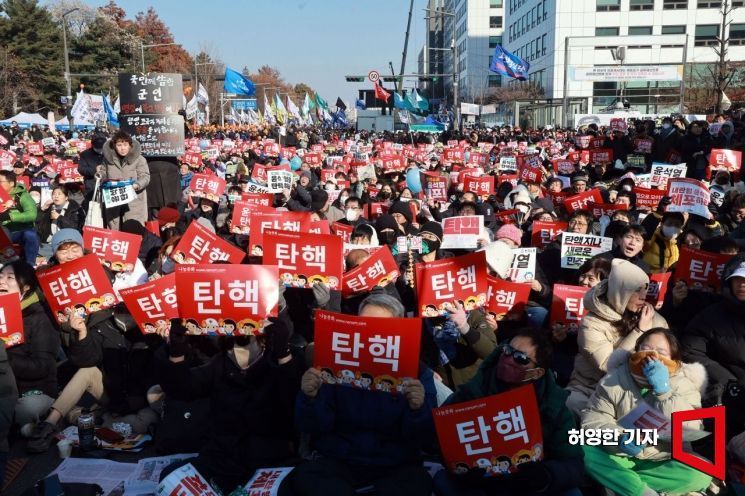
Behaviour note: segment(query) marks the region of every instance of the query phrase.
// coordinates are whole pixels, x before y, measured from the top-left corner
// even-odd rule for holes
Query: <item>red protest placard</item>
[[[477,177],[468,174],[462,176],[462,180],[464,187],[463,191],[468,192],[472,192],[479,196],[488,196],[494,194],[495,179],[494,176],[488,175]]]
[[[583,297],[590,288],[560,284],[553,285],[553,296],[550,315],[550,325],[558,324],[567,325],[571,331],[576,331],[582,318],[587,312],[584,306]]]
[[[308,232],[311,225],[311,212],[267,211],[260,211],[252,214],[249,223],[251,235],[250,240],[249,253],[254,256],[262,256],[263,252],[263,233],[268,229],[296,232]]]
[[[671,272],[664,272],[666,273],[652,274],[649,277],[650,281],[647,292],[646,301],[658,307],[663,303],[667,290],[670,278],[672,274]]]
[[[102,260],[105,265],[115,272],[129,272],[134,270],[135,263],[138,257],[142,239],[140,235],[88,226],[84,226],[83,231],[83,235],[84,247],[92,252]]]
[[[260,206],[271,207],[274,200],[274,194],[270,193],[263,193],[245,192],[241,194],[241,201],[251,204],[262,205]]]
[[[592,189],[567,198],[564,201],[564,205],[568,212],[572,213],[578,210],[588,209],[588,203],[603,203],[602,193],[597,189]]]
[[[317,167],[321,166],[322,162],[321,153],[305,153],[303,157],[303,162],[308,164],[312,167]]]
[[[424,188],[427,198],[437,201],[447,201],[447,179],[444,177],[434,172],[426,172],[423,176],[425,181]]]
[[[506,314],[512,312],[521,313],[524,309],[527,303],[531,289],[531,284],[527,283],[517,283],[501,279],[495,277],[487,276],[489,284],[488,288],[487,307],[488,311],[495,314],[497,320],[502,320]]]
[[[267,167],[264,165],[258,163],[254,163],[251,173],[251,179],[260,184],[265,185],[267,180]]]
[[[253,212],[273,211],[271,208],[257,203],[253,203],[241,200],[234,203],[231,219],[231,227],[230,232],[233,233],[246,235],[250,234],[250,219]]]
[[[339,236],[343,241],[345,243],[351,243],[351,235],[354,229],[351,225],[341,223],[337,221],[331,225],[331,229],[335,235]]]
[[[262,331],[264,318],[277,316],[279,292],[278,285],[278,270],[276,266],[262,265],[248,265],[220,264],[210,265],[177,266],[175,274],[179,316],[183,320],[189,334],[228,335],[252,335]]]
[[[398,266],[388,247],[385,246],[380,249],[373,251],[367,259],[355,268],[343,274],[342,279],[342,295],[346,297],[361,293],[369,292],[374,286],[379,286],[383,287],[388,284],[395,281],[400,274]]]
[[[21,302],[16,293],[8,293],[0,295],[0,338],[5,344],[6,349],[7,348],[25,343],[25,337],[22,314]]]
[[[555,240],[558,235],[566,230],[568,226],[568,223],[563,221],[534,221],[532,225],[531,246],[539,248],[543,248]]]
[[[464,162],[464,150],[461,148],[447,148],[443,150],[442,160],[450,162]]]
[[[425,317],[432,317],[446,314],[448,309],[452,309],[455,300],[462,301],[467,311],[487,304],[488,282],[486,276],[486,261],[484,252],[476,252],[469,254],[415,265],[419,313]]]
[[[201,198],[205,198],[214,202],[219,202],[220,197],[224,192],[226,188],[226,184],[225,180],[218,177],[218,176],[199,173],[193,175],[189,188],[192,193],[192,197]]]
[[[224,240],[198,222],[192,222],[170,255],[173,260],[180,264],[210,264],[218,261],[236,264],[241,262],[245,255],[243,251]]]
[[[280,281],[287,287],[311,288],[316,282],[321,282],[329,286],[333,290],[339,289],[343,271],[343,260],[342,256],[343,242],[340,237],[332,234],[318,234],[300,233],[272,230],[265,230],[264,235],[263,256],[262,263],[278,266]]]
[[[82,316],[117,305],[118,301],[108,277],[96,255],[90,254],[69,262],[55,266],[37,273],[39,284],[54,315],[58,322],[66,322],[69,314],[75,312]]]
[[[160,327],[170,328],[170,319],[178,317],[178,307],[175,274],[169,274],[137,286],[120,290],[120,297],[135,321],[144,334],[153,334]]]
[[[78,165],[70,161],[64,161],[59,164],[56,170],[58,175],[57,179],[60,184],[81,183],[85,180],[78,170]]]
[[[368,204],[364,205],[363,209],[365,213],[364,217],[370,220],[375,220],[382,215],[386,214],[389,208],[388,204],[381,202],[375,202]]]
[[[488,154],[484,153],[475,152],[471,151],[469,155],[468,164],[479,165],[477,166],[483,167],[487,165],[488,159]]]
[[[199,168],[202,164],[202,158],[201,153],[198,152],[186,151],[182,157],[182,161],[188,165],[193,168]]]
[[[43,145],[39,142],[28,142],[26,145],[26,150],[29,154],[34,155],[42,155],[43,153]]]
[[[558,159],[552,160],[552,164],[555,172],[560,175],[572,175],[575,171],[575,166],[573,161],[568,159],[562,159]]]
[[[331,234],[330,227],[327,220],[320,220],[318,221],[311,221],[310,226],[308,232],[314,234]]]
[[[652,210],[656,209],[660,201],[666,194],[666,190],[650,189],[648,188],[634,187],[634,191],[636,195],[636,204],[637,208],[642,207]]]
[[[432,413],[445,466],[449,471],[461,473],[472,468],[486,469],[486,476],[505,475],[519,471],[519,464],[543,460],[544,453],[541,420],[533,385],[528,384],[505,392],[467,402],[449,405],[433,409]]]
[[[634,153],[648,154],[652,153],[653,140],[649,138],[638,138],[634,140]]]
[[[540,166],[531,166],[527,164],[523,164],[520,169],[519,174],[521,182],[541,183],[542,179],[542,170]]]
[[[721,274],[726,264],[734,255],[721,254],[692,249],[684,245],[680,250],[680,254],[675,271],[675,279],[685,281],[688,286],[698,290],[707,291],[715,291],[721,288]]]
[[[709,158],[709,164],[712,169],[724,169],[730,171],[740,171],[742,160],[742,152],[734,150],[724,149],[712,149]]]
[[[629,209],[629,205],[624,203],[613,204],[589,202],[587,207],[592,213],[595,218],[599,218],[604,215],[612,216],[614,212],[619,211],[626,211]]]
[[[383,168],[386,173],[403,171],[405,169],[407,162],[403,155],[391,155],[381,159]]]
[[[401,392],[404,379],[418,377],[421,330],[421,318],[400,318],[360,317],[317,310],[315,318],[314,335],[314,367],[319,368],[324,382],[349,387],[393,393]]]
[[[589,159],[590,163],[594,164],[603,163],[607,164],[613,162],[613,149],[599,148],[590,151],[590,155]]]

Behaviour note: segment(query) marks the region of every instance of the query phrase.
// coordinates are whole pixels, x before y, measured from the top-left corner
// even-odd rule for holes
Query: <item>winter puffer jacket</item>
[[[707,376],[704,366],[699,363],[682,363],[678,372],[670,376],[670,391],[658,395],[648,389],[644,389],[633,379],[627,363],[632,352],[619,348],[611,356],[608,362],[609,373],[602,379],[590,399],[587,409],[582,412],[582,429],[606,429],[618,431],[623,435],[623,429],[617,422],[644,401],[670,419],[672,413],[700,408],[701,404],[701,395],[706,388]],[[646,446],[636,458],[650,460],[670,460],[671,446],[669,441],[658,439],[656,446]],[[605,446],[613,455],[623,455],[618,446]],[[685,428],[702,428],[700,422],[687,422]]]

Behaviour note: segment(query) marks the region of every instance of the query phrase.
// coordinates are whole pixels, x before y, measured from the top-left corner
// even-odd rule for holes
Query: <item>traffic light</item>
[[[383,76],[382,79],[386,82],[393,82],[397,81],[398,78],[393,76]]]
[[[345,76],[346,81],[349,82],[364,82],[365,78],[364,76]]]
[[[425,82],[432,81],[433,79],[432,77],[428,76],[421,76],[418,78],[420,82]]]

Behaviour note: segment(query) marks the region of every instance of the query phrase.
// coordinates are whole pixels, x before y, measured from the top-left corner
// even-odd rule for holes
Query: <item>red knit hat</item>
[[[167,224],[172,223],[176,223],[180,219],[181,215],[177,209],[169,207],[162,207],[159,211],[157,215],[158,222],[161,227]]]

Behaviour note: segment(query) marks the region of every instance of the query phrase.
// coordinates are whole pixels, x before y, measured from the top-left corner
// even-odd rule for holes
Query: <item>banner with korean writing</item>
[[[564,200],[564,205],[568,212],[572,213],[578,210],[583,210],[588,208],[589,203],[603,203],[602,193],[597,189],[592,189],[582,193],[569,197]]]
[[[646,301],[654,305],[659,309],[664,301],[667,291],[670,278],[672,274],[671,272],[664,272],[666,273],[654,274],[649,275],[650,280],[646,297]]]
[[[502,320],[506,314],[511,312],[520,313],[524,310],[529,298],[531,289],[531,285],[526,283],[518,283],[505,280],[490,276],[487,277],[489,283],[488,292],[488,300],[487,309],[490,313],[494,313],[497,320]]]
[[[449,310],[454,309],[454,301],[462,301],[467,311],[486,305],[488,287],[485,252],[476,252],[471,254],[429,262],[415,264],[416,282],[419,312],[423,316],[430,317],[447,314]]]
[[[400,155],[391,155],[381,159],[383,168],[386,173],[403,171],[406,167],[407,162],[404,156]]]
[[[558,235],[566,230],[568,225],[567,222],[561,221],[534,221],[532,225],[531,241],[531,245],[535,247],[542,248],[546,247],[547,245],[556,240]]]
[[[422,175],[425,181],[424,186],[425,193],[427,198],[437,201],[447,201],[447,178],[433,172],[427,172]]]
[[[271,207],[273,203],[274,199],[274,194],[269,193],[242,192],[241,195],[241,200],[250,204],[255,204],[267,207]]]
[[[235,264],[240,263],[246,255],[243,251],[221,238],[198,222],[192,222],[170,255],[173,260],[180,264],[207,264],[217,262],[227,262]]]
[[[342,256],[343,242],[340,237],[332,234],[314,234],[272,230],[265,230],[264,235],[263,256],[262,263],[270,265],[277,265],[279,272],[279,276],[282,284],[287,287],[310,288],[316,283],[320,282],[330,287],[331,290],[338,290],[341,284],[343,269],[343,260]]]
[[[241,200],[235,202],[231,218],[230,233],[247,235],[250,234],[250,222],[251,216],[254,212],[273,211],[272,209],[261,204]]]
[[[135,264],[138,257],[142,239],[140,235],[89,226],[83,226],[83,235],[84,247],[99,257],[105,265],[115,272],[130,272],[134,270]]]
[[[464,174],[462,180],[464,186],[463,191],[466,192],[472,192],[481,197],[487,197],[494,194],[495,176],[487,175],[476,177],[469,174]]]
[[[604,215],[610,217],[617,211],[629,211],[629,205],[625,203],[598,203],[590,202],[587,206],[588,210],[590,210],[595,218],[597,219]]]
[[[675,271],[675,279],[685,281],[688,286],[694,289],[705,291],[715,291],[721,288],[721,274],[726,264],[734,255],[721,254],[692,249],[686,246],[680,247],[680,254]]]
[[[442,223],[443,231],[443,236],[441,248],[446,249],[474,249],[478,247],[478,239],[487,237],[484,231],[484,217],[480,215],[475,216],[464,216],[450,217],[443,219]]]
[[[179,317],[178,308],[175,274],[172,273],[137,286],[120,290],[119,295],[143,334],[153,334],[159,329],[170,329],[170,319]]]
[[[90,254],[75,260],[43,270],[37,273],[39,284],[44,294],[52,312],[58,323],[66,322],[70,313],[74,312],[82,316],[114,306],[118,303],[118,299],[106,274],[96,255]]]
[[[183,90],[182,75],[177,73],[153,73],[143,74],[119,73],[119,79],[120,105],[122,114],[176,114],[183,106]]]
[[[277,317],[279,296],[278,271],[277,266],[263,265],[249,265],[220,264],[216,265],[177,265],[175,275],[179,316],[184,322],[188,334],[227,335],[252,335],[262,331],[266,317]]]
[[[514,473],[519,471],[519,464],[542,460],[545,452],[543,444],[541,419],[533,384],[528,384],[502,393],[467,402],[448,405],[433,409],[432,413],[445,466],[450,472],[460,473],[477,468],[485,469],[485,476],[489,477]]]
[[[191,463],[179,467],[165,477],[158,483],[157,494],[160,496],[217,496],[222,493],[217,493]]]
[[[260,211],[252,213],[249,223],[250,229],[250,242],[249,253],[253,256],[262,256],[264,251],[263,244],[263,233],[269,229],[296,232],[308,232],[311,226],[311,212],[271,211]]]
[[[405,379],[418,377],[421,330],[422,321],[418,318],[361,317],[318,310],[315,315],[314,338],[314,367],[320,369],[324,383],[390,393],[401,393]]]
[[[684,178],[676,178],[669,181],[668,197],[670,195],[671,202],[667,207],[666,212],[686,212],[698,215],[708,219],[712,218],[712,214],[709,210],[708,206],[710,202],[710,193],[708,187],[702,182],[694,179]]]
[[[712,149],[709,158],[709,165],[712,170],[726,170],[730,172],[736,172],[740,170],[742,161],[742,153],[741,151],[726,149]]]
[[[398,265],[393,257],[389,248],[385,246],[380,249],[371,252],[369,257],[359,265],[351,270],[343,273],[342,295],[347,297],[362,293],[368,292],[375,286],[379,286],[383,287],[395,281],[400,274]]]
[[[568,176],[572,175],[575,171],[575,164],[572,160],[559,158],[552,160],[552,164],[555,172],[560,175]]]
[[[21,302],[17,293],[8,293],[0,295],[0,338],[4,343],[7,348],[25,343],[25,334],[22,315]]]
[[[175,114],[121,115],[120,120],[121,129],[129,134],[140,143],[143,157],[175,157],[184,154],[184,116]]]
[[[255,471],[253,476],[243,488],[246,492],[246,496],[278,496],[282,482],[290,473],[295,467],[273,467],[271,468],[260,468]]]
[[[666,194],[666,190],[651,189],[639,187],[634,187],[634,191],[636,195],[636,204],[637,208],[647,208],[651,210],[656,209],[660,201]]]
[[[294,173],[290,171],[273,169],[267,171],[267,185],[273,193],[280,193],[284,190],[291,190],[294,183],[297,177]]]
[[[589,162],[592,164],[610,164],[614,159],[614,154],[612,149],[608,148],[598,148],[590,151]]]
[[[205,198],[214,202],[219,202],[222,195],[225,192],[226,184],[225,180],[215,175],[199,173],[193,175],[189,187],[192,197],[201,198]]]
[[[535,278],[537,254],[537,248],[533,247],[527,247],[525,248],[517,248],[512,250],[513,256],[512,263],[507,276],[512,282],[523,283],[530,282]]]
[[[561,267],[569,269],[577,269],[586,261],[598,254],[603,253],[612,249],[612,238],[590,235],[564,232],[561,236]]]
[[[680,164],[676,165],[660,163],[653,163],[651,170],[651,182],[652,186],[656,186],[660,189],[666,189],[670,179],[684,177],[686,176],[687,166],[684,164]]]
[[[587,312],[584,306],[583,299],[585,294],[591,288],[560,284],[553,285],[553,294],[550,315],[550,325],[561,324],[567,326],[571,332],[576,332],[582,318]]]

